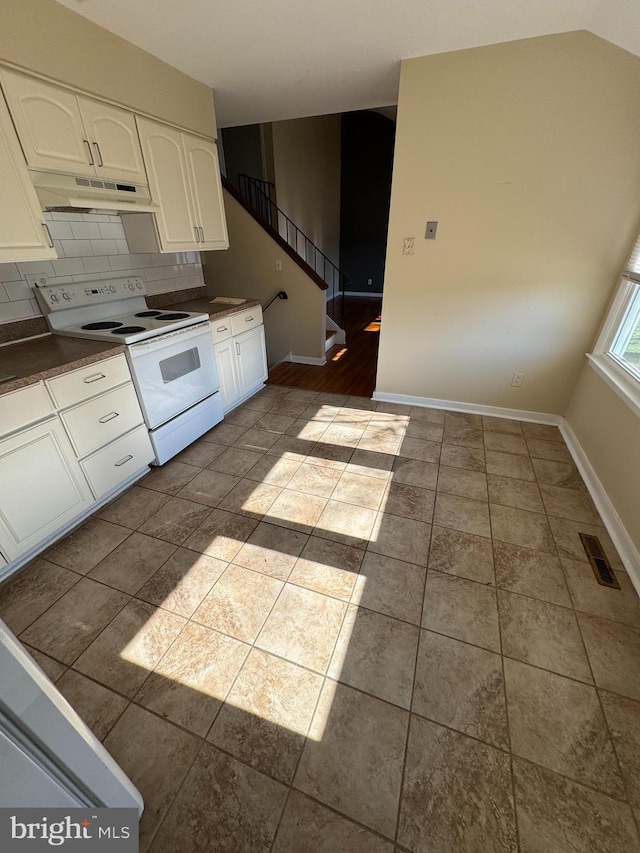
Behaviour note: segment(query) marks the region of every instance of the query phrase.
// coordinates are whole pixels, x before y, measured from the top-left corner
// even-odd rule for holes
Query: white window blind
[[[636,276],[640,276],[640,237],[638,237],[627,262],[625,266],[625,271],[633,274]]]

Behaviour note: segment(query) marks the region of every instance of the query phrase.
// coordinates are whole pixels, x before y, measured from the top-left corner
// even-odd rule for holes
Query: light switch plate
[[[426,227],[425,239],[432,239],[432,240],[436,239],[436,235],[437,231],[438,223],[437,221],[428,221]]]

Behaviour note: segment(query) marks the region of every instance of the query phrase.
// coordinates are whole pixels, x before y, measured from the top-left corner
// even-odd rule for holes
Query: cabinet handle
[[[118,462],[114,463],[114,467],[120,467],[132,459],[133,459],[133,457],[130,453]]]
[[[198,227],[196,226],[194,226],[195,235],[196,239],[196,242],[200,243]]]
[[[91,149],[91,147],[88,139],[84,139],[83,141],[85,144],[87,148],[89,158],[89,162],[94,167],[95,163]]]
[[[222,332],[228,330],[228,327],[224,326],[220,327],[217,327],[216,331],[218,332]]]
[[[119,413],[114,411],[100,418],[99,419],[99,423],[103,424],[108,422],[118,417]]]
[[[254,320],[254,317],[253,316],[245,318],[245,322],[250,322]]]
[[[98,143],[94,142],[94,146],[96,150],[98,157],[98,166],[100,167],[104,166],[104,164],[99,145]]]
[[[200,226],[199,225],[199,229],[201,237],[201,242],[204,243],[205,241],[204,231],[202,227]]]
[[[54,242],[49,228],[47,224],[48,223],[43,222],[42,224],[46,232],[48,238],[49,246],[50,248],[54,248]]]
[[[238,342],[237,341],[235,342],[236,350],[237,354],[240,355],[241,353],[240,346]]]
[[[102,379],[106,378],[105,374],[100,373],[91,376],[84,379],[84,384],[89,384]]]

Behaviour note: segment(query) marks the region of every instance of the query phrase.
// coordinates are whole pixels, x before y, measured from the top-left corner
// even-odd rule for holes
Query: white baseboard
[[[299,356],[292,353],[289,353],[287,357],[283,360],[293,363],[316,366],[322,366],[326,365],[326,358],[315,358],[303,356]]]
[[[560,425],[563,419],[560,415],[476,404],[415,396],[381,392],[375,390],[372,396],[372,400],[431,408],[497,417],[522,421],[551,425]]]
[[[609,534],[618,551],[621,559],[638,594],[640,595],[640,553],[628,533],[613,504],[597,475],[578,439],[568,422],[563,418],[560,429],[570,452]]]

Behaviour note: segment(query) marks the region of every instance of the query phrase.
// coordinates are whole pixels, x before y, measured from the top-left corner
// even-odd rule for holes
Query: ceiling
[[[371,108],[397,103],[400,59],[584,28],[640,56],[640,2],[631,0],[394,0],[225,0],[156,0],[152,3],[128,0],[58,0],[61,4],[117,34],[213,88],[218,122],[221,127]]]

